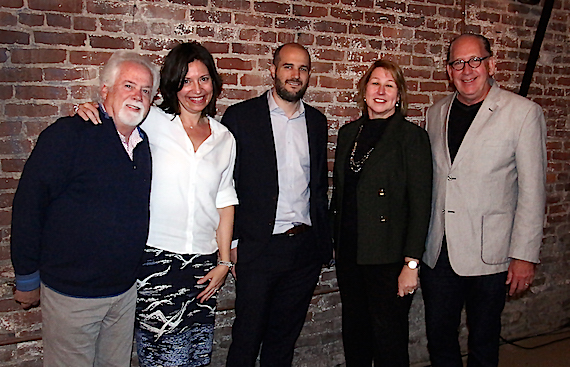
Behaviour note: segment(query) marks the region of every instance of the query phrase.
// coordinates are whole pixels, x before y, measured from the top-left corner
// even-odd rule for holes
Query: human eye
[[[480,66],[482,62],[482,61],[486,59],[485,57],[473,57],[469,59],[468,63],[472,68],[476,68]]]
[[[450,65],[453,69],[458,70],[462,70],[464,66],[465,62],[464,60],[460,59],[459,59],[450,63]]]
[[[124,84],[125,88],[130,89],[134,88],[132,87],[134,86],[130,83],[126,83]]]
[[[142,91],[143,93],[149,95],[151,94],[151,90],[148,88],[143,88]]]
[[[303,72],[309,72],[309,68],[305,66],[301,66],[299,70]]]
[[[189,79],[185,78],[183,81],[184,86],[185,85],[189,84],[190,80],[189,82]]]
[[[206,82],[210,80],[210,76],[209,75],[205,75],[200,78],[200,79],[202,82]]]

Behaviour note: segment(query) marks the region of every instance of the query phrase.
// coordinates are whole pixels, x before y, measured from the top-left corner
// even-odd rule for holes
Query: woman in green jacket
[[[423,129],[405,119],[408,97],[402,70],[396,64],[386,60],[377,60],[359,81],[357,100],[362,109],[362,117],[339,129],[334,172],[334,185],[331,209],[334,221],[334,235],[336,250],[337,274],[342,303],[342,332],[347,367],[358,366],[388,366],[408,366],[408,316],[413,294],[418,284],[419,260],[423,254],[430,216],[432,177],[432,161],[428,135]]]

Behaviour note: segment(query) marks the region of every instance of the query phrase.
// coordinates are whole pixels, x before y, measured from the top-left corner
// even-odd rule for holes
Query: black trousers
[[[499,344],[499,339],[501,328],[501,314],[505,305],[506,295],[506,288],[505,283],[508,272],[479,276],[460,276],[453,271],[449,261],[446,243],[444,242],[441,253],[434,269],[430,269],[427,265],[423,266],[420,273],[422,290],[425,305],[427,338],[431,362],[434,367],[463,367],[458,337],[462,310],[465,305],[469,332],[468,341],[468,367],[494,367],[498,366]]]
[[[260,366],[265,367],[290,367],[292,363],[295,343],[298,338],[304,323],[306,315],[321,269],[321,262],[316,254],[316,243],[312,230],[304,233],[290,237],[286,235],[273,235],[265,252],[255,260],[247,263],[240,263],[238,256],[235,307],[236,316],[232,330],[232,343],[229,350],[227,361],[227,367],[254,367],[261,346]],[[238,246],[248,246],[245,241]]]
[[[413,295],[398,297],[398,278],[404,263],[380,265],[358,265],[351,261],[344,261],[337,259],[337,276],[342,304],[342,335],[347,367],[371,367],[374,360],[374,367],[409,367],[408,340],[409,335],[408,322],[408,314],[412,301]]]

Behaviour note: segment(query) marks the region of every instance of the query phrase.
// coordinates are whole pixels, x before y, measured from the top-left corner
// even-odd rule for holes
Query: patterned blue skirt
[[[195,283],[216,266],[217,254],[205,255],[189,255],[172,253],[147,246],[143,258],[143,264],[137,285],[138,290],[135,333],[140,367],[174,366],[185,367],[205,366],[210,363],[212,351],[216,295],[204,303],[200,303],[197,296],[208,284],[199,285]]]

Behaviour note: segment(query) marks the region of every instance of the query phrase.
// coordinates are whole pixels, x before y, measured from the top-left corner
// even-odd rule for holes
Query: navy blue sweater
[[[67,295],[81,297],[102,297],[116,295],[128,290],[135,282],[148,233],[151,168],[151,158],[148,140],[143,132],[144,139],[134,150],[134,158],[132,162],[123,147],[112,120],[102,115],[103,125],[93,125],[77,116],[61,118],[42,132],[33,151],[24,168],[13,203],[11,242],[12,262],[17,275],[28,275],[39,271],[42,282],[54,290]]]

